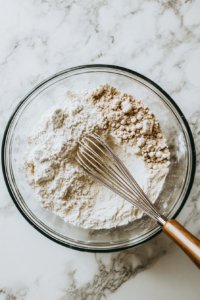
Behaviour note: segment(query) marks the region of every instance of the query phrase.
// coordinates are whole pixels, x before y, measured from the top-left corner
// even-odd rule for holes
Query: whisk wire
[[[86,137],[83,141],[79,142],[80,146],[77,155],[77,160],[87,173],[99,182],[138,208],[143,210],[149,216],[158,221],[162,217],[158,211],[145,194],[126,167],[109,146],[100,136],[96,134],[92,134],[90,137]],[[108,162],[104,160],[104,158],[95,151],[93,147],[107,158]]]
[[[121,184],[121,183],[116,176],[111,173],[112,174],[110,174],[106,172],[107,168],[105,166],[105,174],[107,175],[106,177],[103,173],[102,175],[102,171],[104,171],[100,165],[99,164],[98,161],[88,154],[87,154],[92,160],[96,161],[97,165],[97,167],[92,161],[89,161],[87,156],[81,150],[81,153],[86,160],[95,167],[95,173],[97,173],[101,176],[96,175],[98,178],[103,177],[105,181],[106,179],[113,187],[115,184],[115,189],[119,188],[120,185],[121,191],[123,191],[126,195],[127,196],[131,196],[130,192],[128,189],[129,193],[128,195],[126,188],[125,189],[123,184]],[[78,153],[79,158],[85,166],[88,169],[86,164],[82,161],[79,154]],[[117,180],[117,186],[115,180],[115,179]],[[110,178],[108,177],[109,175],[110,177]],[[104,167],[103,164],[102,166]],[[117,178],[113,178],[114,177],[115,177]],[[99,165],[99,168],[98,166]],[[94,172],[93,173],[94,175]]]
[[[109,146],[101,137],[96,135],[94,134],[95,138],[97,136],[97,139],[101,141],[105,146],[106,150],[113,156],[120,166],[121,167],[120,169],[123,173],[124,175],[131,184],[131,189],[132,187],[133,181],[136,186],[136,189],[138,193],[138,196],[143,197],[146,199],[146,195],[142,192],[140,187],[132,176],[128,170],[118,157],[116,155],[112,149]],[[135,189],[132,190],[135,192]],[[124,170],[125,168],[125,172]]]
[[[149,200],[141,189],[140,187],[131,174],[126,167],[116,155],[114,152],[104,140],[99,136],[94,134],[93,136],[99,141],[101,141],[104,145],[106,149],[115,159],[119,164],[121,168],[120,169],[126,177],[130,184],[129,186],[133,192],[137,194],[138,197],[143,199],[143,200],[148,206],[149,202],[150,202],[150,204],[155,213],[159,213]],[[110,158],[106,155],[109,159],[112,163],[113,162]],[[136,201],[139,199],[135,199]],[[102,153],[104,154],[103,150]],[[94,142],[93,144],[95,145]]]
[[[90,158],[96,162],[100,169],[104,168],[107,175],[112,177],[113,180],[115,178],[120,186],[123,188],[124,187],[121,183],[117,176],[122,180],[124,185],[126,185],[130,193],[134,191],[132,185],[127,183],[124,179],[123,177],[122,177],[118,174],[116,172],[111,166],[107,164],[105,160],[98,155],[94,150],[89,147],[88,146],[88,145],[84,143],[84,145],[87,149],[87,150],[98,158],[102,163],[102,165],[99,164],[98,160],[97,160],[92,156],[85,152],[83,148],[81,149],[82,155],[84,151]],[[96,146],[97,146],[99,150],[100,148],[96,145],[89,139],[86,140],[90,141]],[[108,174],[109,170],[108,169],[114,173],[115,174],[109,173],[111,174]],[[107,158],[111,161],[109,157],[106,155]],[[92,165],[95,167],[96,167],[93,163]],[[83,146],[83,145],[81,142],[80,144]],[[86,159],[88,158],[84,156]],[[102,149],[101,151],[103,152]]]
[[[101,137],[96,134],[93,134],[94,137],[102,142],[105,146],[105,147],[112,156],[113,154],[113,156],[122,168],[123,169],[125,169],[126,173],[131,184],[131,187],[135,187],[138,193],[138,197],[141,197],[147,204],[151,206],[151,207],[155,212],[156,213],[160,216],[160,214],[153,204],[151,203],[143,191],[140,187],[139,185],[133,177],[129,171],[126,167],[117,156],[113,150],[110,147]],[[135,192],[135,189],[132,190]]]
[[[78,153],[78,157],[79,157],[77,160],[87,173],[90,175],[99,182],[106,187],[110,189],[120,196],[126,200],[130,203],[134,205],[139,209],[143,209],[147,215],[151,216],[152,217],[148,210],[147,211],[146,207],[143,207],[143,205],[138,205],[137,203],[133,202],[133,200],[132,198],[127,196],[125,192],[124,195],[120,190],[113,188],[110,187],[110,185],[108,185],[104,179],[97,175],[93,172],[89,170],[87,166],[84,162],[80,157]],[[157,220],[154,216],[153,218],[156,220]]]

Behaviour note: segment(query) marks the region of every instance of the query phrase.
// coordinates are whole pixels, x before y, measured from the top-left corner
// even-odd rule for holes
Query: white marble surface
[[[156,0],[98,0],[94,1],[88,0],[33,0],[8,0],[0,2],[0,38],[1,42],[0,53],[0,131],[1,139],[9,116],[22,97],[33,87],[42,80],[56,72],[76,65],[96,63],[114,64],[132,69],[145,75],[156,82],[171,95],[180,107],[190,123],[195,139],[197,151],[197,171],[194,185],[190,196],[178,219],[183,224],[194,234],[200,238],[200,190],[199,186],[200,174],[200,50],[200,0],[183,0]],[[34,300],[58,300],[79,299],[83,300],[140,299],[170,299],[195,300],[199,299],[200,285],[199,271],[180,250],[162,234],[140,247],[113,254],[93,254],[74,251],[56,244],[40,234],[28,224],[15,207],[6,189],[1,172],[0,177],[0,188],[1,192],[0,211],[0,300]]]

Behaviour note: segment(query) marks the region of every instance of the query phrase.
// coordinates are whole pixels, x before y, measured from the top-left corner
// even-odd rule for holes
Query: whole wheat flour
[[[105,139],[123,161],[152,202],[155,202],[162,187],[168,170],[169,162],[169,152],[166,141],[158,121],[152,112],[141,102],[130,95],[121,93],[107,84],[93,88],[74,92],[67,92],[65,100],[52,107],[44,114],[28,137],[28,145],[24,157],[24,169],[28,182],[34,190],[37,197],[43,207],[58,215],[65,221],[84,228],[110,228],[126,224],[142,216],[142,212],[135,207],[95,181],[81,168],[75,159],[79,140],[91,133],[96,132]]]

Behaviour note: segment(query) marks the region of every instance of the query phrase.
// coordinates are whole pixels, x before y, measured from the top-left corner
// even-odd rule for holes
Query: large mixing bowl
[[[169,172],[162,190],[155,204],[159,211],[168,218],[175,218],[181,210],[189,195],[193,182],[195,171],[195,148],[193,138],[187,122],[183,114],[168,94],[165,92],[155,83],[143,76],[133,71],[119,67],[106,65],[86,65],[65,70],[52,76],[35,87],[19,104],[12,115],[5,130],[2,147],[2,164],[5,181],[9,192],[15,204],[21,213],[31,225],[45,236],[62,245],[83,251],[100,252],[116,251],[139,245],[153,237],[161,231],[161,227],[157,223],[146,216],[127,225],[116,228],[99,230],[83,229],[64,222],[63,220],[51,212],[41,207],[33,191],[27,182],[24,174],[22,170],[24,152],[27,145],[27,136],[44,112],[51,106],[65,98],[65,94],[67,90],[74,90],[87,88],[106,83],[117,88],[117,90],[131,94],[146,104],[157,117],[165,134],[171,155]]]

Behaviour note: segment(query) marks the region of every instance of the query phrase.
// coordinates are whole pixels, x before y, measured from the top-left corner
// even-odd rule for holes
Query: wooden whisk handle
[[[180,223],[175,220],[169,220],[164,224],[163,228],[163,232],[175,242],[187,255],[195,264],[199,269],[200,267],[200,240],[199,240],[182,226]]]

